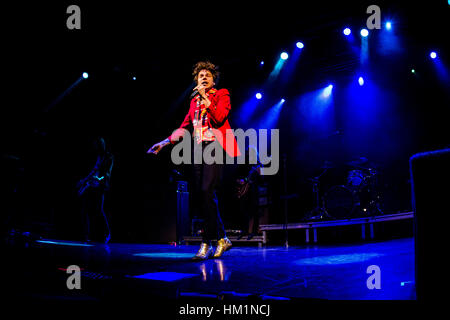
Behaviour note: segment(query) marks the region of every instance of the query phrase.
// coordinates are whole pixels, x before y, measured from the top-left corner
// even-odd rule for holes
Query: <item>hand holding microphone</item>
[[[191,94],[190,98],[193,99],[195,96],[200,95],[200,97],[204,99],[205,97],[205,91],[206,87],[202,84],[198,84],[193,90],[192,94]]]

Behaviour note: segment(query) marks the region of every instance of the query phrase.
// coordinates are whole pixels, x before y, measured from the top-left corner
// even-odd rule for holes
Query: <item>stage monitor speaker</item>
[[[410,158],[410,166],[412,193],[412,197],[414,212],[415,264],[417,300],[421,301],[434,302],[444,301],[443,288],[446,292],[447,283],[448,265],[447,258],[449,254],[449,241],[450,227],[449,223],[450,207],[450,149],[440,150],[417,154]]]

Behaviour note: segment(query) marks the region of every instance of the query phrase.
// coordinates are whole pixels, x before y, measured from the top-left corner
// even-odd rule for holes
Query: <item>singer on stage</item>
[[[210,62],[201,62],[195,65],[192,74],[196,85],[191,96],[190,109],[180,127],[168,138],[152,146],[146,153],[156,154],[166,145],[173,144],[190,129],[193,134],[194,143],[202,147],[193,149],[202,151],[208,144],[218,143],[228,156],[233,157],[239,156],[240,152],[234,135],[228,122],[228,115],[231,108],[229,92],[227,89],[216,90],[215,86],[218,81],[219,73],[216,66]],[[221,179],[223,164],[219,163],[206,164],[202,161],[201,165],[194,163],[194,172],[197,197],[200,201],[201,214],[204,220],[202,242],[199,250],[193,258],[195,260],[203,260],[212,257],[216,258],[221,257],[223,253],[231,248],[231,241],[227,238],[222,220],[220,216],[218,203],[216,195],[216,189]],[[217,240],[217,247],[214,252],[212,245],[212,240]],[[215,134],[218,130],[222,134]],[[232,143],[226,143],[231,139]]]

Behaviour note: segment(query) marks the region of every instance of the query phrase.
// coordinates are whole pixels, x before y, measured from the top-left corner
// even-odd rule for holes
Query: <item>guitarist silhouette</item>
[[[238,202],[241,224],[242,233],[238,239],[242,238],[244,235],[248,235],[248,241],[252,238],[256,232],[254,229],[255,222],[258,218],[258,189],[257,184],[261,167],[262,167],[256,147],[249,145],[245,151],[245,164],[238,164],[237,172],[236,187],[236,195]]]
[[[97,155],[97,159],[94,167],[88,175],[77,183],[78,195],[81,199],[82,203],[82,216],[84,223],[84,235],[85,241],[97,240],[106,243],[110,240],[111,235],[107,217],[104,211],[104,197],[106,192],[110,187],[110,181],[114,158],[107,148],[105,141],[101,136],[95,140],[94,145]]]

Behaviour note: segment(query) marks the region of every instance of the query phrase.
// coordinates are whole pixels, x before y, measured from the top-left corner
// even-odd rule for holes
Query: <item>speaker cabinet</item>
[[[449,221],[450,209],[450,149],[441,150],[417,154],[410,158],[410,166],[413,208],[415,213],[414,220],[416,290],[418,300],[436,302],[444,300],[443,289],[446,290],[447,282],[448,264],[450,229]]]
[[[188,183],[185,181],[177,181],[170,185],[168,192],[164,200],[167,203],[163,206],[167,209],[161,213],[157,223],[158,223],[159,236],[156,242],[164,243],[175,242],[180,243],[184,236],[189,235],[191,227],[189,213],[189,200]]]

